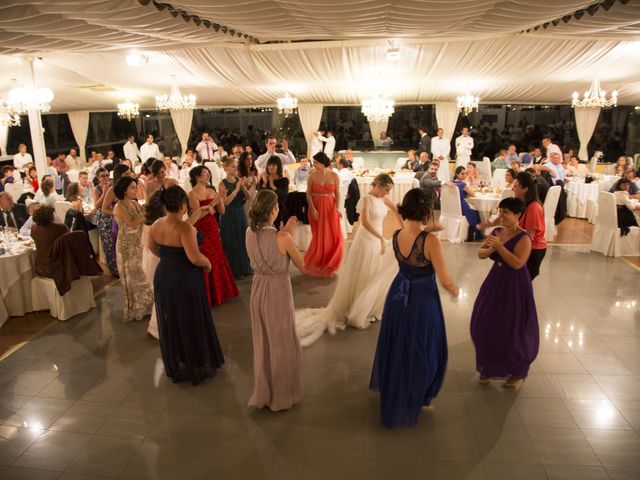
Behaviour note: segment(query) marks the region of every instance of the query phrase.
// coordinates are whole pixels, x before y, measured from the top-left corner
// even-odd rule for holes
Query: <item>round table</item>
[[[478,193],[473,197],[468,197],[465,199],[469,205],[471,205],[474,209],[478,211],[480,217],[480,221],[484,222],[488,221],[491,214],[498,206],[502,198],[501,194],[493,193]]]
[[[32,248],[25,248],[20,242],[16,242],[17,248],[11,250],[17,253],[6,253],[0,256],[0,326],[5,323],[9,316],[23,316],[27,313],[33,311],[31,293],[31,281],[34,275],[35,255],[35,250]]]
[[[392,177],[394,185],[388,197],[396,204],[401,203],[406,193],[413,188],[419,187],[419,181],[415,177],[413,173],[409,175],[396,175]],[[369,193],[373,180],[376,176],[355,176],[359,188],[361,197],[362,197]]]

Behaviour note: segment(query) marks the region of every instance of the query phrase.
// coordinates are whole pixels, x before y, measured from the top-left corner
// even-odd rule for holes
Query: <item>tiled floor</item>
[[[107,478],[143,479],[433,479],[640,479],[640,273],[625,262],[582,251],[580,247],[551,247],[535,285],[541,332],[541,351],[525,384],[517,391],[503,390],[497,382],[487,387],[478,386],[468,329],[473,300],[491,264],[476,259],[476,245],[445,245],[446,258],[465,295],[456,303],[443,296],[451,358],[445,384],[431,411],[424,413],[416,429],[386,430],[379,425],[377,396],[367,389],[379,324],[364,331],[349,330],[322,339],[304,351],[306,399],[289,412],[274,413],[246,408],[252,381],[252,354],[248,304],[250,280],[241,281],[242,297],[213,310],[227,362],[218,377],[197,387],[171,384],[163,374],[158,343],[145,335],[146,324],[122,322],[120,287],[112,287],[97,299],[98,307],[87,314],[54,326],[0,363],[0,479],[42,479],[75,480]],[[294,275],[292,279],[297,307],[324,305],[331,294],[335,282]]]

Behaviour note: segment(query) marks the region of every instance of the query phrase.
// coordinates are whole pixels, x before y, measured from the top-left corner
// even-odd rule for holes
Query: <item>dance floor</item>
[[[388,430],[379,425],[378,396],[367,389],[379,323],[364,331],[348,330],[332,337],[326,335],[304,351],[305,400],[288,412],[257,411],[246,407],[252,385],[252,350],[249,311],[250,280],[240,281],[241,297],[213,310],[227,363],[217,377],[195,388],[187,384],[173,384],[164,376],[157,341],[145,335],[146,323],[123,323],[120,286],[111,287],[97,298],[98,308],[64,323],[56,323],[0,363],[0,479],[46,479],[73,480],[107,478],[142,479],[412,479],[640,479],[640,317],[637,270],[622,260],[586,253],[585,246],[551,246],[535,284],[541,335],[540,353],[525,384],[518,391],[503,390],[498,382],[480,387],[474,369],[474,352],[468,329],[473,301],[491,263],[476,259],[477,244],[451,245],[444,246],[449,267],[465,293],[456,303],[442,295],[451,355],[445,385],[432,410],[423,413],[417,428]],[[327,304],[335,282],[300,276],[292,271],[296,307],[312,307]]]

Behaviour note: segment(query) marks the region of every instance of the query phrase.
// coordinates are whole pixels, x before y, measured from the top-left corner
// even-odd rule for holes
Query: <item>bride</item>
[[[358,204],[361,226],[356,233],[347,258],[341,269],[334,294],[328,306],[322,309],[304,309],[296,312],[296,331],[302,346],[310,346],[327,330],[332,334],[348,325],[357,328],[364,329],[381,316],[387,291],[398,270],[394,257],[393,250],[383,236],[383,221],[389,209],[393,211],[401,225],[403,224],[396,207],[387,196],[394,184],[392,178],[386,174],[380,174],[374,178],[370,193],[363,197]]]

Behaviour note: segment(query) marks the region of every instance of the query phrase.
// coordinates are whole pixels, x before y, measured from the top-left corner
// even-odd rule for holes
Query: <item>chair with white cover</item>
[[[557,233],[555,222],[555,215],[562,187],[558,186],[554,186],[549,189],[544,202],[544,212],[546,233],[545,234],[545,239],[549,242],[554,241]]]
[[[220,167],[214,162],[205,162],[204,166],[208,169],[211,174],[211,182],[213,186],[217,189],[218,184],[219,184],[223,177]]]
[[[362,157],[353,157],[352,164],[352,168],[355,170],[363,170],[364,168],[364,158]]]
[[[311,232],[310,225],[304,224],[301,222],[299,222],[294,232],[293,237],[294,242],[299,251],[304,252],[308,249],[309,245],[311,242]]]
[[[340,187],[340,201],[338,206],[338,210],[340,214],[340,221],[343,238],[346,239],[350,229],[349,230],[350,225],[347,218],[345,204],[346,198],[348,191],[348,186],[341,184]]]
[[[300,167],[300,163],[295,163],[291,164],[285,165],[284,171],[286,175],[290,180],[292,182],[294,178],[295,174],[295,171]]]
[[[598,212],[595,223],[590,249],[608,256],[616,257],[621,256],[640,256],[640,227],[630,227],[630,232],[626,235],[622,237],[617,221],[617,208],[614,194],[603,191],[598,191]]]
[[[55,214],[58,219],[62,222],[64,223],[66,214],[69,209],[70,209],[72,205],[71,202],[65,201],[56,201],[55,206]]]
[[[408,158],[406,157],[399,157],[397,160],[394,168],[397,170],[399,169],[406,168],[406,163],[408,160]]]
[[[490,186],[492,183],[492,179],[491,172],[492,174],[491,165],[491,160],[487,157],[483,157],[482,163],[478,167],[480,179],[486,186]]]
[[[10,194],[13,199],[14,202],[18,202],[16,201],[21,197],[24,192],[23,187],[21,182],[19,183],[6,183],[4,186],[4,190],[8,193]]]
[[[467,237],[469,225],[466,217],[462,215],[460,192],[456,186],[444,185],[441,189],[441,212],[439,220],[444,229],[438,232],[438,237],[442,240],[447,240],[452,243],[463,243]]]
[[[501,188],[505,188],[506,186],[506,178],[505,180],[506,169],[497,169],[493,172],[492,181],[492,186],[494,187]]]
[[[79,175],[80,171],[77,169],[71,169],[67,171],[67,175],[69,179],[70,182],[73,183],[78,182]]]
[[[60,295],[53,279],[39,276],[35,276],[31,281],[32,306],[34,311],[46,310],[50,310],[50,315],[62,321],[64,321],[78,314],[88,311],[96,306],[94,296],[93,286],[89,277],[83,276],[71,283],[71,289],[63,295]]]

